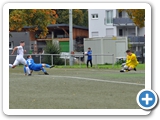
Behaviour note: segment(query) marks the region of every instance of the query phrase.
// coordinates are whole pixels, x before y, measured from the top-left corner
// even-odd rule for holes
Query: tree
[[[89,27],[88,26],[88,10],[86,9],[83,10],[84,17],[83,26]]]
[[[21,31],[24,26],[28,26],[30,27],[29,30],[31,31],[42,30],[41,36],[46,36],[47,32],[48,32],[47,25],[50,24],[55,24],[56,22],[57,15],[55,11],[50,9],[18,9],[14,10],[10,10],[9,17],[9,26],[10,30],[12,30]]]
[[[9,14],[13,11],[16,9],[9,9]]]
[[[73,24],[75,25],[88,26],[88,12],[85,8],[84,10],[78,9],[73,9],[72,13],[73,17]],[[56,9],[56,14],[57,12],[58,17],[56,21],[57,24],[69,24],[69,10],[67,9]]]
[[[119,9],[119,12],[126,11],[130,19],[132,19],[136,26],[140,27],[140,28],[145,26],[145,9]]]
[[[52,41],[47,41],[46,44],[46,46],[44,50],[46,54],[60,54],[61,52],[59,45],[56,43],[52,44]],[[53,56],[53,64],[58,65],[64,65],[64,61],[61,57],[60,59],[60,56]],[[50,64],[52,63],[51,58],[51,56],[45,56],[44,58],[44,62]]]
[[[83,25],[84,15],[82,11],[83,10],[78,9],[74,9],[73,12],[73,24],[76,25],[81,25],[82,26]]]

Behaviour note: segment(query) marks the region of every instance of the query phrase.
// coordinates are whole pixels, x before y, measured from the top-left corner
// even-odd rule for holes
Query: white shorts
[[[16,57],[15,61],[14,61],[13,65],[19,65],[20,63],[24,65],[27,65],[26,60],[22,57]]]

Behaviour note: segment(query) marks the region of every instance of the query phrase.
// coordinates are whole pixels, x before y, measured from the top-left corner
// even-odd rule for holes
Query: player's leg
[[[27,74],[26,67],[24,65],[23,69],[26,76]]]
[[[27,74],[26,65],[25,67],[24,65],[23,69],[26,76]],[[33,70],[30,70],[30,74],[32,74]]]
[[[42,68],[41,68],[45,75],[49,75],[47,72],[44,68],[43,66]]]
[[[12,68],[14,66],[12,64],[8,64],[10,65],[8,66]]]
[[[53,64],[53,66],[46,64],[42,64],[43,67],[49,68],[53,68],[54,66]]]
[[[43,66],[41,69],[45,74],[46,71]]]
[[[127,66],[125,65],[123,70],[119,71],[121,72],[125,72],[130,71],[135,69],[135,66],[136,65],[131,65]],[[136,71],[137,70],[135,70],[135,71]]]
[[[90,64],[92,68],[92,60],[90,60]]]
[[[28,66],[29,65],[25,65],[26,69],[26,71],[28,74],[28,76],[31,76],[30,70]]]
[[[39,71],[42,70],[43,71],[45,75],[49,75],[44,68],[45,64],[35,64],[34,69],[35,71]]]
[[[132,70],[137,71],[137,69],[135,68]]]
[[[128,69],[129,70],[135,70],[136,72],[135,65],[130,65]]]
[[[123,65],[121,70],[120,71],[120,72],[124,72],[129,71],[128,67],[129,68],[127,65]]]
[[[135,71],[137,71],[136,67],[137,65],[131,67],[135,67],[132,69]]]
[[[21,63],[21,64],[25,65],[26,69],[26,74],[27,72],[28,76],[31,76],[30,70],[25,59],[23,58],[22,57],[20,61]]]
[[[87,67],[88,69],[89,60],[87,60]]]
[[[18,59],[15,59],[15,60],[12,66],[12,64],[9,64],[9,67],[14,68],[18,65],[19,65],[19,63]]]

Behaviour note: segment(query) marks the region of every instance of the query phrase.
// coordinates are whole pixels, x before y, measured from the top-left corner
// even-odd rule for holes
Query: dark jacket
[[[91,50],[87,52],[88,58],[88,60],[92,60],[92,51]]]

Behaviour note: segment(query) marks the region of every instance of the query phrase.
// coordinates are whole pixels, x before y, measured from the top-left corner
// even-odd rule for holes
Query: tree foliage
[[[56,24],[54,23],[61,24],[68,24],[69,22],[69,10],[67,9],[10,9],[9,12],[9,28],[12,32],[12,30],[17,31],[21,31],[23,27],[28,26],[30,27],[28,29],[31,31],[42,30],[42,33],[40,34],[40,38],[42,36],[46,36],[46,35],[48,32],[47,25],[52,24]],[[88,26],[88,10],[84,9],[73,9],[73,24],[76,25],[84,26]]]
[[[56,20],[57,16],[56,11],[49,9],[16,9],[14,10],[10,10],[9,13],[9,26],[10,30],[12,30],[21,31],[24,26],[28,26],[30,27],[29,30],[31,31],[42,30],[42,31],[41,35],[46,36],[47,32],[48,32],[47,25],[50,24],[55,24],[56,22]]]
[[[140,28],[145,26],[145,9],[119,9],[119,12],[126,11],[128,15],[130,18],[131,19],[132,19],[136,26],[140,27]]]
[[[88,10],[84,9],[83,10],[81,9],[73,9],[72,14],[73,20],[73,24],[76,25],[84,26],[88,26]],[[68,24],[69,22],[69,10],[67,9],[56,9],[56,10],[58,17],[56,21],[57,24]]]
[[[88,10],[84,10],[83,15],[84,13],[84,17],[83,26],[89,27],[88,26]]]
[[[44,50],[46,54],[60,54],[61,52],[60,48],[58,44],[56,44],[56,41],[53,45],[52,42],[53,41],[48,41],[47,43],[46,41],[46,46]],[[56,65],[64,65],[64,61],[61,57],[60,59],[60,56],[53,56],[53,64]],[[44,58],[44,62],[50,64],[52,63],[51,58],[51,56],[45,56]]]

